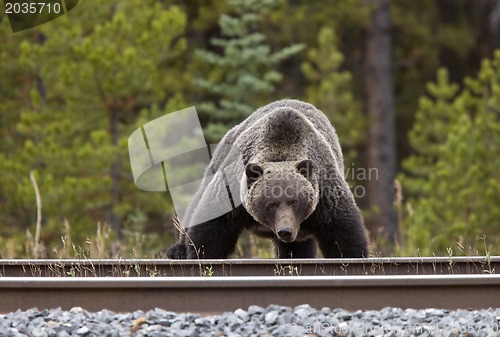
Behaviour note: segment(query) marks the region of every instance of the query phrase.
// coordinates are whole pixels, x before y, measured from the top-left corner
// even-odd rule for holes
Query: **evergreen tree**
[[[485,238],[490,247],[497,247],[500,228],[498,221],[500,214],[500,179],[498,173],[500,161],[496,155],[500,150],[500,51],[497,51],[493,60],[485,60],[477,77],[464,79],[464,89],[455,97],[457,86],[447,82],[446,72],[441,71],[438,78],[438,84],[429,86],[435,96],[433,100],[421,99],[421,107],[417,114],[417,121],[412,131],[411,141],[417,152],[416,156],[405,162],[405,166],[409,172],[417,172],[422,164],[426,177],[413,176],[403,177],[403,182],[414,188],[419,185],[416,197],[410,199],[412,214],[405,221],[407,249],[419,249],[422,254],[441,254],[456,244],[463,253],[478,251],[479,239]],[[498,254],[498,250],[492,249],[489,253]],[[436,118],[429,113],[435,110]]]
[[[17,182],[13,195],[20,211],[23,206],[31,210],[23,224],[34,223],[34,193],[29,178],[29,171],[35,170],[44,203],[43,215],[48,233],[55,233],[62,228],[63,220],[67,218],[77,239],[81,242],[94,230],[98,222],[112,223],[117,234],[122,230],[121,224],[132,222],[137,208],[145,212],[156,206],[155,213],[166,215],[170,207],[164,195],[149,194],[146,200],[133,184],[127,149],[127,137],[138,126],[135,121],[140,111],[166,101],[182,101],[182,68],[170,67],[182,54],[186,46],[182,36],[186,20],[183,12],[178,7],[165,7],[158,2],[133,0],[125,2],[117,1],[98,3],[85,2],[78,6],[69,14],[35,29],[37,38],[24,40],[18,47],[21,52],[19,60],[30,76],[29,91],[23,98],[30,103],[22,107],[16,127],[16,142],[21,144],[21,149],[8,155],[7,163],[3,165],[7,179],[16,176]],[[46,240],[58,239],[58,235],[47,235]],[[139,197],[122,198],[126,194]],[[177,109],[180,104],[169,104]]]
[[[222,137],[229,127],[241,121],[258,107],[269,102],[268,96],[273,93],[283,76],[274,69],[279,63],[300,51],[303,45],[294,45],[286,47],[278,51],[272,51],[261,28],[264,19],[277,4],[276,0],[230,0],[234,12],[230,14],[222,14],[218,21],[221,32],[221,37],[211,39],[212,47],[221,51],[221,53],[209,50],[197,50],[200,57],[213,67],[207,77],[195,79],[197,84],[214,96],[215,102],[209,101],[199,105],[199,111],[203,113],[207,123],[205,135],[211,142],[217,142]]]
[[[403,163],[403,167],[408,174],[404,181],[406,192],[413,196],[419,196],[431,191],[424,191],[423,187],[428,179],[440,157],[440,150],[448,136],[448,129],[451,124],[455,123],[460,113],[452,102],[456,97],[459,91],[459,85],[450,82],[448,71],[442,67],[437,73],[436,83],[428,83],[427,88],[430,97],[423,96],[419,100],[419,108],[416,113],[414,125],[408,134],[409,141],[417,152],[406,159]]]
[[[365,123],[362,112],[361,102],[355,99],[352,92],[352,76],[350,72],[341,68],[345,58],[339,49],[338,37],[331,27],[323,27],[318,34],[317,41],[318,47],[308,50],[307,56],[308,60],[302,63],[302,70],[309,83],[306,92],[306,100],[316,106],[326,114],[336,129],[342,146],[346,168],[351,169],[357,156],[357,150],[364,139]]]

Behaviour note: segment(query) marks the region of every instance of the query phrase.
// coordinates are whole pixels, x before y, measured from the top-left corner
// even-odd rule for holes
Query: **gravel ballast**
[[[143,337],[178,336],[182,337],[193,336],[201,337],[216,336],[238,337],[305,336],[311,337],[320,336],[416,336],[425,337],[432,336],[455,337],[461,336],[478,337],[500,336],[500,309],[450,311],[438,309],[414,310],[388,307],[381,310],[371,311],[348,311],[340,309],[323,308],[319,310],[303,305],[294,308],[272,305],[266,308],[255,306],[214,316],[202,316],[198,314],[169,312],[161,309],[128,313],[115,313],[107,310],[91,313],[81,308],[74,308],[68,311],[54,309],[18,311],[0,315],[0,337],[65,337],[72,336],[81,337],[106,336],[113,337],[132,336]]]

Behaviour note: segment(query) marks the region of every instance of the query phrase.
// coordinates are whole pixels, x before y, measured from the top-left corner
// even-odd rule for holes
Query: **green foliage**
[[[367,122],[362,114],[364,38],[371,8],[365,0],[332,0],[326,7],[324,1],[244,0],[169,1],[110,0],[106,1],[82,1],[68,14],[36,28],[12,34],[5,14],[0,16],[0,257],[30,257],[36,214],[35,194],[28,175],[33,171],[41,190],[43,236],[49,256],[139,257],[164,249],[173,239],[171,221],[172,203],[167,194],[144,192],[134,186],[127,156],[127,137],[133,130],[162,115],[196,104],[209,142],[217,142],[229,127],[242,120],[256,108],[278,98],[289,97],[310,101],[326,113],[336,127],[346,160],[346,170],[364,166]],[[458,251],[470,252],[469,245],[479,245],[478,238],[486,234],[489,246],[498,244],[498,180],[493,173],[498,164],[495,155],[498,143],[498,60],[486,61],[478,78],[465,80],[462,89],[459,85],[465,76],[478,72],[481,57],[490,57],[494,39],[489,33],[488,5],[464,0],[437,2],[433,0],[411,1],[394,0],[390,2],[394,48],[394,72],[397,109],[398,153],[405,175],[401,177],[402,189],[397,204],[406,241],[401,253],[442,254],[457,240]],[[110,230],[110,213],[121,219],[122,238]],[[270,256],[270,247],[258,246],[259,256]],[[441,66],[437,80],[426,86]],[[119,198],[113,199],[111,190],[117,187]],[[119,167],[113,176],[113,167]]]
[[[302,64],[302,70],[309,83],[306,92],[306,100],[316,106],[326,114],[336,129],[340,139],[346,163],[352,163],[356,157],[356,151],[365,136],[365,123],[362,112],[361,103],[353,97],[352,88],[352,76],[350,71],[340,69],[344,61],[344,57],[338,46],[339,42],[334,30],[328,27],[323,27],[318,33],[317,42],[319,46],[315,49],[309,49],[307,55],[309,59]]]
[[[456,97],[459,90],[458,84],[450,83],[447,69],[440,69],[437,73],[437,78],[436,83],[429,83],[427,87],[430,97],[421,97],[419,100],[419,108],[415,117],[415,122],[412,129],[407,135],[411,144],[418,152],[410,156],[403,162],[403,167],[410,175],[405,181],[405,190],[412,195],[422,194],[429,191],[424,191],[424,184],[428,179],[441,155],[441,150],[448,136],[449,125],[456,122],[460,113],[452,102]]]
[[[206,62],[212,66],[212,70],[206,78],[197,78],[195,83],[219,99],[218,105],[210,101],[199,105],[199,111],[204,113],[208,120],[205,136],[214,143],[221,138],[230,126],[242,120],[267,100],[267,96],[273,93],[278,83],[282,80],[282,75],[274,69],[279,63],[300,51],[304,47],[298,44],[292,45],[273,52],[266,40],[265,35],[261,32],[262,21],[277,3],[275,0],[231,0],[234,13],[221,15],[218,22],[221,32],[221,38],[211,38],[212,47],[221,50],[222,54],[209,50],[198,50],[198,55]]]
[[[22,98],[29,104],[23,104],[18,119],[9,121],[11,127],[15,125],[14,141],[17,145],[16,151],[5,150],[1,163],[1,194],[5,196],[4,208],[0,209],[0,218],[15,219],[23,226],[34,224],[35,216],[34,192],[28,177],[30,171],[35,169],[42,196],[45,240],[50,241],[58,237],[65,219],[72,223],[74,240],[82,243],[98,222],[107,222],[111,211],[125,224],[125,235],[128,227],[139,235],[147,229],[145,221],[138,221],[133,215],[135,209],[167,215],[171,206],[163,195],[141,194],[133,184],[127,152],[127,137],[138,126],[135,121],[140,110],[155,103],[165,102],[168,97],[177,102],[182,99],[183,82],[179,81],[181,69],[168,67],[186,50],[186,41],[181,37],[186,23],[185,14],[176,6],[166,7],[155,1],[134,1],[114,1],[103,3],[84,2],[69,14],[36,29],[35,39],[26,38],[12,47],[20,51],[18,63],[11,59],[11,63],[20,64],[29,82]],[[119,164],[117,180],[120,195],[127,193],[137,197],[114,199],[111,194],[113,162]]]
[[[459,82],[467,75],[476,73],[479,65],[479,58],[484,57],[491,57],[490,52],[479,55],[478,51],[483,50],[485,46],[480,35],[481,23],[470,21],[482,16],[478,11],[485,10],[471,2],[460,0],[443,3],[432,0],[410,1],[396,0],[391,2],[391,17],[393,22],[394,62],[394,76],[396,96],[398,155],[401,159],[411,154],[411,145],[406,133],[413,127],[415,112],[419,107],[420,97],[425,96],[428,82],[433,81],[437,70],[442,67],[446,67],[449,71],[452,81]]]
[[[409,187],[408,192],[413,196],[409,201],[412,211],[404,223],[407,244],[412,249],[418,248],[422,254],[441,253],[456,243],[467,250],[473,250],[485,234],[490,244],[497,246],[500,229],[500,179],[498,172],[500,161],[496,155],[500,150],[500,51],[497,51],[493,60],[484,60],[477,78],[465,78],[463,90],[458,94],[458,87],[448,82],[446,71],[439,71],[437,84],[428,86],[432,99],[421,99],[416,123],[411,133],[411,142],[418,153],[403,163],[409,174],[403,177],[403,183]]]

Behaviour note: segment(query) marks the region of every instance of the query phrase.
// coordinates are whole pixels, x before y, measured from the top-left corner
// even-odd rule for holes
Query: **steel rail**
[[[61,307],[66,310],[76,306],[92,311],[106,309],[120,312],[152,309],[157,307],[178,312],[190,312],[207,313],[229,311],[254,305],[266,306],[272,304],[294,306],[306,303],[316,308],[327,307],[335,308],[375,310],[388,306],[407,308],[441,308],[450,309],[467,308],[472,309],[500,307],[500,275],[461,275],[393,275],[371,276],[299,276],[181,277],[159,277],[137,278],[114,277],[96,278],[61,277],[57,278],[47,277],[8,277],[0,278],[0,312],[7,312],[19,309]]]
[[[179,260],[155,259],[69,260],[0,260],[0,277],[36,277],[53,276],[108,277],[128,276],[132,277],[145,276],[168,277],[199,276],[298,276],[338,276],[361,275],[431,275],[500,273],[500,256],[487,257],[478,256],[476,257],[432,257],[410,258],[377,258],[355,259],[235,259],[213,260]]]

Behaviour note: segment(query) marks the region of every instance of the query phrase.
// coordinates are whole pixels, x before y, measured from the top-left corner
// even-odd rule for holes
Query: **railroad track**
[[[387,306],[407,308],[478,308],[500,307],[500,268],[500,257],[471,257],[467,258],[400,258],[284,260],[280,259],[177,261],[169,260],[0,260],[0,313],[20,309],[61,307],[66,310],[77,305],[93,312],[104,308],[115,311],[147,310],[157,307],[179,312],[219,312],[245,308],[253,304],[264,306],[275,304],[291,306],[307,303],[314,307],[339,307],[352,310],[363,309],[380,309]]]
[[[411,258],[378,258],[356,259],[236,259],[202,260],[135,259],[79,260],[0,260],[0,277],[112,277],[166,277],[229,276],[353,276],[406,275],[439,275],[462,274],[489,274],[500,273],[500,255],[488,258],[478,256],[476,257],[433,257]]]

